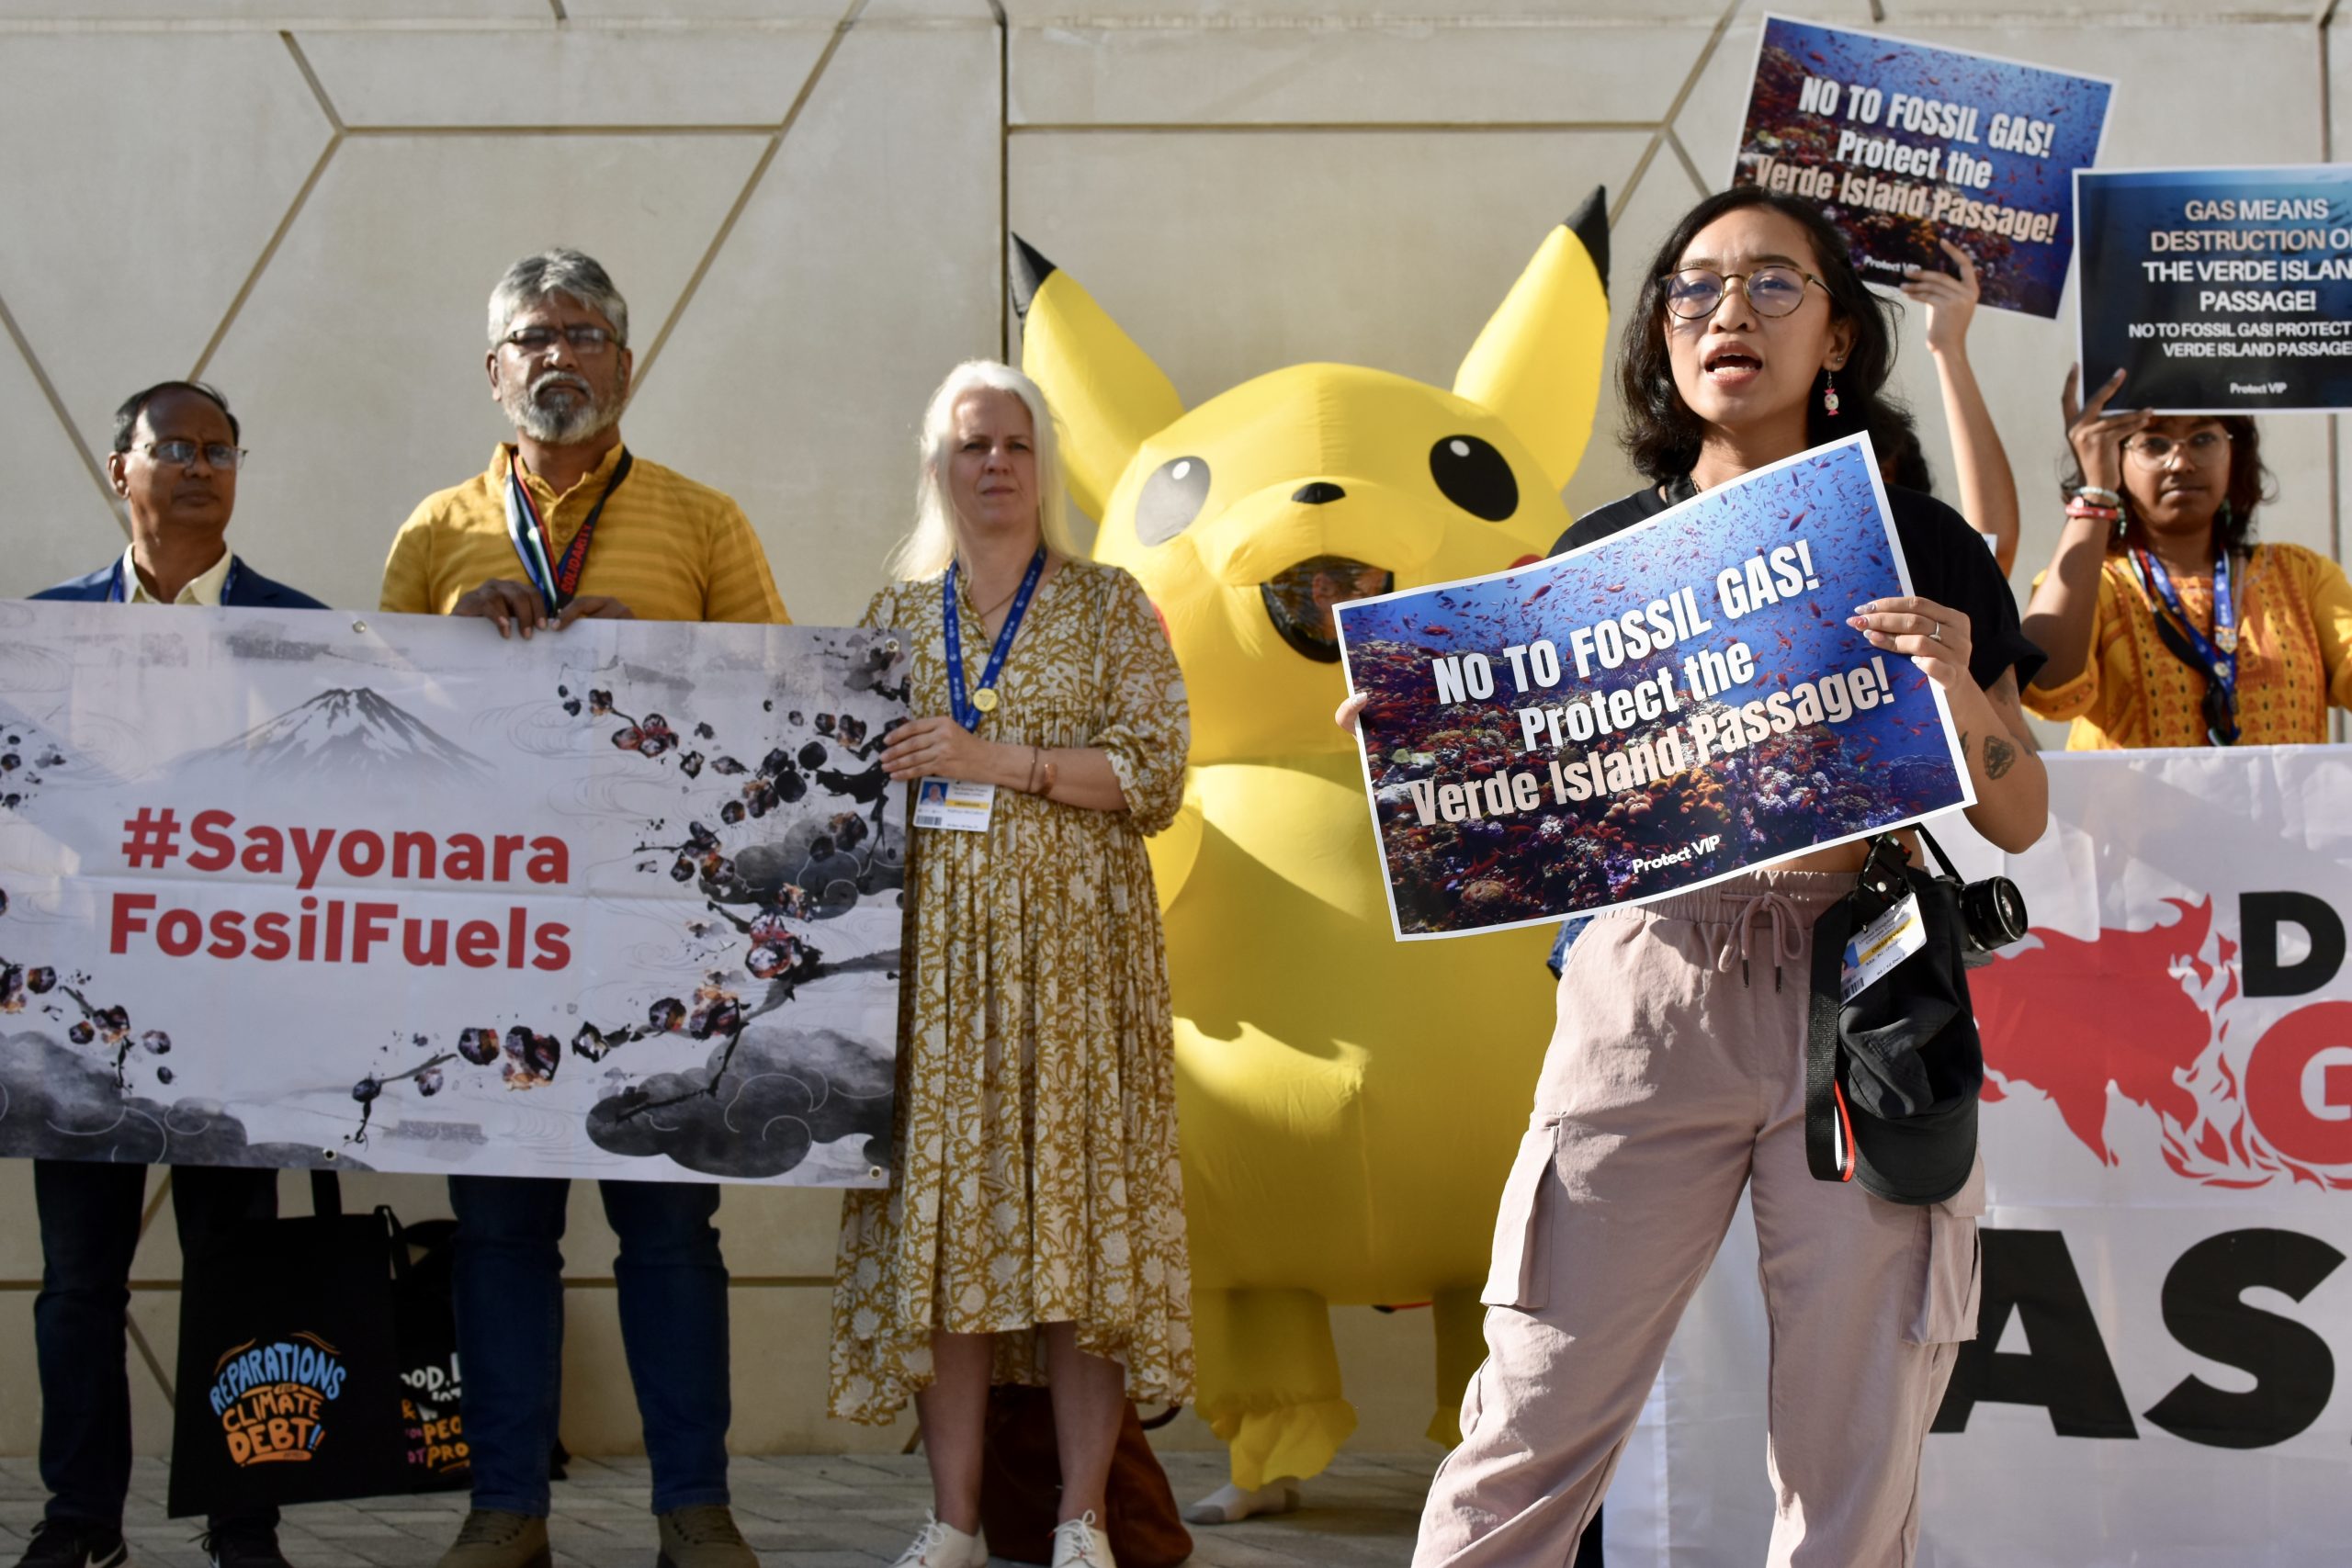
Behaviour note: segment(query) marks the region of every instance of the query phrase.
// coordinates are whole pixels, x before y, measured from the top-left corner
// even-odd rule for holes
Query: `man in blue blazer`
[[[125,500],[133,536],[125,554],[99,570],[34,594],[34,599],[288,608],[326,608],[322,603],[256,572],[231,554],[225,538],[243,457],[239,424],[220,392],[198,383],[165,382],[136,393],[118,410],[107,473],[113,490]]]
[[[42,1402],[39,1467],[50,1497],[19,1568],[123,1568],[129,1553],[120,1529],[132,1459],[129,1381],[125,1364],[129,1275],[140,1235],[146,1172],[140,1165],[43,1159],[33,1164],[44,1265],[33,1325]],[[119,409],[107,473],[132,521],[131,545],[107,567],[33,596],[44,600],[323,609],[322,603],[262,576],[230,553],[225,540],[242,458],[237,421],[218,391],[191,382],[169,382],[138,392]],[[174,1208],[183,1257],[244,1219],[276,1214],[276,1170],[229,1167],[182,1167],[173,1171]],[[211,1516],[204,1540],[214,1568],[288,1568],[277,1540],[277,1510],[270,1508]]]

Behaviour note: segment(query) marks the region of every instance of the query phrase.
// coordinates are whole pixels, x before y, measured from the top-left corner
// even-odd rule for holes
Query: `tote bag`
[[[184,1261],[173,1454],[166,1504],[172,1517],[227,1513],[266,1506],[407,1493],[413,1486],[406,1438],[393,1285],[395,1224],[387,1211],[345,1216],[335,1175],[313,1172],[313,1216],[258,1221],[231,1230]]]

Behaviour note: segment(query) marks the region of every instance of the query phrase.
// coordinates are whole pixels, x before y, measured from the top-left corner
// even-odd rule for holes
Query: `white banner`
[[[876,761],[887,728],[905,715],[908,658],[893,633],[595,620],[504,642],[485,623],[415,616],[0,603],[0,1156],[878,1186],[886,1178],[894,1060],[905,802]]]
[[[2352,755],[2332,747],[2049,755],[2053,822],[2040,844],[2007,863],[1978,840],[1962,864],[1971,876],[2003,868],[2025,891],[2034,932],[1971,981],[1989,1067],[1983,1136],[1989,1179],[1980,1338],[1965,1348],[1925,1458],[1921,1563],[1928,1568],[2036,1563],[2143,1568],[2293,1568],[2344,1562],[2352,1406],[2337,1361],[2352,1346],[2352,974],[2344,968],[2352,891]],[[1727,1246],[1686,1321],[1607,1504],[1610,1568],[1708,1568],[1760,1562],[1772,1512],[1763,1470],[1765,1337],[1749,1241]]]

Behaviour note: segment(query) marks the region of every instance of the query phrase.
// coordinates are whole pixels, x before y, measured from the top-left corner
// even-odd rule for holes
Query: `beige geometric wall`
[[[597,254],[629,298],[639,389],[626,425],[633,447],[734,493],[759,531],[796,619],[839,623],[860,612],[908,511],[913,424],[928,389],[956,359],[1018,348],[1002,287],[1008,227],[1082,282],[1194,400],[1299,359],[1354,360],[1442,383],[1545,231],[1595,183],[1609,187],[1619,295],[1682,208],[1725,179],[1764,6],[1724,0],[0,0],[0,595],[17,595],[105,563],[125,535],[98,474],[114,404],[141,384],[198,373],[228,392],[254,455],[241,481],[234,542],[259,568],[343,606],[371,608],[389,537],[418,497],[480,469],[502,432],[481,376],[484,297],[507,261],[554,242]],[[2352,49],[2329,5],[1783,1],[1786,12],[2116,77],[2109,165],[2320,162],[2343,135]],[[732,1268],[739,1450],[898,1447],[906,1435],[828,1423],[820,1401],[835,1200],[732,1189],[720,1216]],[[2072,307],[2058,324],[1983,312],[1970,344],[2027,503],[2020,583],[2054,539],[2058,384],[2072,355]],[[586,1191],[574,1194],[565,1438],[582,1451],[629,1451],[638,1440],[611,1300],[609,1235]],[[0,1161],[0,1453],[30,1452],[38,1419],[28,1320],[40,1263],[26,1167]],[[1371,1449],[1419,1444],[1432,1376],[1424,1322],[1344,1311],[1340,1346]],[[2267,421],[2265,449],[2281,482],[2267,534],[2338,554],[2343,464],[2332,418]],[[164,1214],[139,1258],[137,1425],[142,1450],[163,1450],[177,1271]],[[1899,371],[1940,473],[1949,475],[1931,371],[1912,321]],[[1578,511],[1631,489],[1630,470],[1601,439],[1567,491]],[[447,1211],[435,1182],[375,1177],[351,1194],[416,1218]]]

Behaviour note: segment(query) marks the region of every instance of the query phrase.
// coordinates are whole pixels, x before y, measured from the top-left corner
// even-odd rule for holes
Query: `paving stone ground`
[[[779,1456],[733,1459],[729,1477],[737,1519],[767,1568],[873,1568],[892,1562],[920,1526],[930,1497],[922,1457]],[[1406,1563],[1435,1457],[1347,1454],[1306,1488],[1306,1506],[1295,1514],[1193,1532],[1198,1568],[1294,1568],[1294,1564],[1381,1568]],[[466,1504],[462,1493],[298,1506],[287,1511],[280,1539],[294,1568],[430,1568],[453,1535]],[[645,1461],[573,1460],[568,1481],[556,1483],[551,1529],[556,1568],[652,1568],[656,1552]],[[141,1460],[135,1467],[126,1528],[134,1568],[207,1568],[195,1540],[198,1522],[164,1517],[165,1467],[160,1460]],[[44,1501],[33,1460],[0,1460],[0,1549],[12,1562]],[[1214,1490],[1226,1477],[1223,1453],[1171,1453],[1161,1456],[1178,1498],[1186,1500]]]

